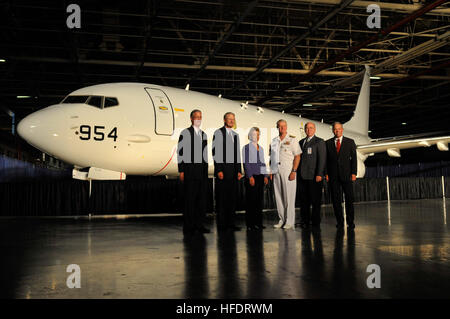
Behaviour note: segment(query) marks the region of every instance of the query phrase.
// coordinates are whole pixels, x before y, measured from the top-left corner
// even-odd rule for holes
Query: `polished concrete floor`
[[[450,200],[434,199],[356,204],[356,228],[354,233],[337,232],[331,206],[324,207],[321,233],[296,230],[276,230],[270,227],[277,221],[276,212],[265,212],[264,221],[267,228],[262,232],[244,230],[233,233],[218,234],[214,228],[213,219],[209,220],[213,233],[183,239],[181,216],[98,218],[32,218],[22,219],[8,218],[0,219],[0,247],[2,251],[0,281],[1,297],[5,298],[450,298],[450,237],[446,208],[450,206]],[[78,264],[81,270],[81,288],[69,289],[66,284],[67,276],[66,267],[70,264]],[[369,264],[380,265],[380,288],[367,288],[367,278],[372,274],[366,270]],[[244,224],[243,214],[238,216],[240,225]]]

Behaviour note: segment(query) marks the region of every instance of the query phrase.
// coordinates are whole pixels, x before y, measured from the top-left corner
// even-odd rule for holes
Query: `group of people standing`
[[[262,215],[264,196],[264,187],[272,179],[279,221],[273,228],[294,229],[298,226],[304,229],[312,228],[320,231],[320,211],[322,195],[323,180],[327,179],[331,194],[334,211],[337,223],[336,227],[340,229],[344,228],[344,218],[342,208],[342,191],[345,195],[346,220],[348,229],[354,229],[353,187],[352,182],[356,180],[357,169],[356,146],[353,140],[343,136],[343,125],[337,122],[332,125],[334,137],[325,141],[315,135],[316,128],[313,122],[306,123],[305,130],[307,136],[299,141],[287,133],[287,121],[280,119],[276,124],[279,135],[271,141],[269,152],[270,156],[270,173],[265,163],[263,146],[259,145],[260,130],[256,127],[251,128],[248,135],[249,141],[241,150],[239,135],[232,129],[235,125],[235,114],[227,111],[223,116],[224,126],[214,132],[212,149],[214,162],[215,189],[217,225],[218,231],[238,231],[242,229],[235,224],[235,214],[238,195],[238,181],[244,177],[246,200],[246,222],[247,230],[264,230]],[[208,171],[207,136],[200,128],[203,113],[195,108],[190,115],[192,125],[180,133],[177,150],[178,160],[178,169],[184,190],[184,221],[183,231],[186,236],[196,232],[209,233],[209,229],[204,226],[205,218]],[[295,208],[297,182],[300,189],[300,215],[296,221]]]

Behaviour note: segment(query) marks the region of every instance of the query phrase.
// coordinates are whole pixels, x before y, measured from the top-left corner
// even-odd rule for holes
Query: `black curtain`
[[[91,197],[89,199],[89,182],[69,179],[60,180],[44,179],[15,182],[0,183],[1,216],[63,216],[97,214],[147,214],[170,213],[182,213],[183,193],[179,180],[160,177],[140,177],[130,176],[124,181],[93,181]],[[394,200],[436,198],[442,197],[442,184],[441,177],[397,177],[389,179],[390,187],[390,198]],[[354,184],[355,202],[387,200],[386,178],[365,178],[357,180]],[[264,196],[264,209],[275,209],[273,182],[265,187]],[[245,210],[245,188],[241,179],[239,186],[237,210]],[[208,202],[207,208],[209,213],[213,212],[213,179],[208,179],[208,192],[207,196]],[[327,184],[325,181],[323,191],[323,204],[331,203]],[[450,178],[445,178],[446,196],[450,198]],[[297,208],[299,203],[297,195]]]
[[[76,180],[58,181],[39,181],[17,182],[0,183],[1,216],[62,216],[79,215],[86,212],[89,204],[88,195],[88,184],[84,182]]]
[[[402,178],[389,178],[390,196],[391,200],[419,199],[436,198],[442,197],[442,186],[441,177],[406,177]],[[446,178],[447,181],[450,178]]]
[[[450,161],[446,161],[442,160],[442,161],[418,163],[398,163],[390,165],[384,165],[379,163],[375,166],[367,166],[366,171],[365,178],[377,178],[389,176],[390,177],[429,177],[450,176]]]

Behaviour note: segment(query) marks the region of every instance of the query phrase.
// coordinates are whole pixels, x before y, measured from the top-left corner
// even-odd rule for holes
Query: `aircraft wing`
[[[449,151],[448,143],[450,143],[450,135],[446,136],[434,137],[426,137],[398,140],[400,139],[387,139],[379,141],[372,142],[368,144],[360,145],[357,146],[358,153],[369,155],[373,153],[377,153],[386,151],[390,157],[400,157],[400,150],[405,149],[421,147],[429,147],[435,144],[440,151]]]

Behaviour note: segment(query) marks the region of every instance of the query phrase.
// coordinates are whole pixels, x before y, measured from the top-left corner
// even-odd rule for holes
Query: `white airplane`
[[[178,177],[176,147],[180,131],[190,125],[190,111],[199,108],[203,114],[202,128],[208,135],[209,174],[213,175],[212,144],[213,132],[223,125],[223,116],[226,111],[234,112],[236,117],[236,130],[240,136],[241,146],[247,143],[249,128],[256,126],[261,130],[260,144],[266,149],[266,163],[269,163],[268,152],[270,142],[278,133],[275,126],[278,119],[285,119],[288,124],[288,132],[299,140],[305,136],[303,129],[305,122],[313,122],[316,126],[316,135],[325,139],[333,137],[331,125],[267,109],[193,91],[142,83],[111,83],[91,86],[74,91],[64,98],[61,103],[44,108],[25,117],[18,125],[18,133],[30,144],[43,152],[74,166],[72,178],[86,180],[123,180],[128,175],[164,175],[170,178]],[[357,145],[358,167],[358,177],[363,177],[365,173],[364,161],[374,153],[387,151],[390,156],[400,156],[400,149],[437,145],[438,150],[448,151],[449,136],[426,138],[372,140],[368,135],[369,120],[370,68],[366,67],[361,89],[354,115],[344,126],[344,135],[354,139]]]

